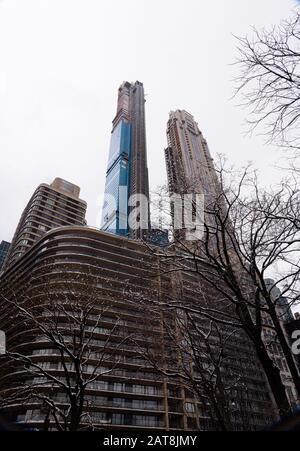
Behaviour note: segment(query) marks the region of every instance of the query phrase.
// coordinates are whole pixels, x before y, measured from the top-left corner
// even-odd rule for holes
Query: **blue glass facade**
[[[141,222],[138,227],[128,227],[128,219],[136,205],[128,206],[130,197],[136,203],[136,196],[140,195],[149,199],[149,187],[147,161],[145,116],[145,98],[143,84],[138,81],[131,83],[124,81],[118,91],[117,113],[112,122],[113,124],[106,177],[105,196],[102,215],[102,230],[136,239],[144,239],[150,227],[150,221],[149,202],[147,212],[145,209],[137,222]]]
[[[108,168],[106,176],[105,195],[105,199],[103,208],[102,225],[102,229],[115,234],[127,236],[128,232],[127,215],[128,217],[128,201],[130,177],[130,159],[131,137],[131,126],[128,122],[121,120],[112,132],[111,139],[108,162]],[[111,202],[114,198],[114,203]]]

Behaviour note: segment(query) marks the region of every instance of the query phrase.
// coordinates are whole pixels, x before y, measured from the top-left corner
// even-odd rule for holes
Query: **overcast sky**
[[[265,183],[276,183],[280,174],[272,166],[280,156],[272,147],[264,145],[263,138],[244,136],[243,120],[245,114],[231,99],[234,68],[230,65],[236,57],[235,40],[232,35],[246,35],[252,25],[261,26],[275,24],[289,15],[296,4],[295,0],[218,0],[212,1],[192,0],[0,0],[0,148],[1,152],[0,239],[11,240],[21,213],[36,187],[43,182],[50,183],[57,175],[81,186],[81,197],[88,202],[88,225],[100,226],[101,196],[103,192],[112,120],[116,109],[117,90],[122,81],[143,81],[146,92],[147,138],[150,181],[151,186],[164,183],[166,178],[163,150],[166,145],[165,129],[169,111],[173,109],[185,109],[194,115],[209,145],[212,155],[223,152],[233,164],[241,165],[250,160],[263,171]]]

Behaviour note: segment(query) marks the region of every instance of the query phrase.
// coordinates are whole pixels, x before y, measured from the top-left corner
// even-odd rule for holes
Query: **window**
[[[194,413],[195,411],[195,405],[192,403],[186,402],[185,405],[185,411],[188,413]]]

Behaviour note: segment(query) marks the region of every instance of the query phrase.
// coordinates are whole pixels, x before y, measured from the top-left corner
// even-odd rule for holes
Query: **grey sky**
[[[294,0],[217,0],[213,2],[201,0],[1,0],[0,5],[0,129],[1,175],[0,206],[2,214],[0,225],[0,239],[11,239],[22,211],[35,188],[42,182],[51,182],[57,175],[81,186],[81,197],[88,202],[88,224],[94,226],[99,226],[100,197],[103,193],[112,119],[115,113],[117,89],[122,80],[143,81],[147,95],[147,135],[150,184],[154,186],[165,182],[165,168],[163,150],[166,145],[165,129],[169,110],[178,108],[187,110],[194,115],[207,140],[212,154],[225,153],[231,162],[240,165],[250,160],[263,171],[265,183],[276,183],[279,173],[270,166],[280,157],[270,146],[265,146],[261,137],[243,137],[243,112],[229,100],[232,94],[233,61],[236,55],[234,35],[246,35],[251,25],[261,26],[275,24],[288,15],[295,6]]]

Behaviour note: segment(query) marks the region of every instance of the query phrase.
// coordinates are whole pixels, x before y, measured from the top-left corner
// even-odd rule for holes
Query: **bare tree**
[[[79,272],[71,277],[67,271],[58,274],[59,282],[46,275],[42,278],[42,288],[32,279],[23,293],[1,293],[1,305],[6,311],[2,318],[6,325],[7,335],[7,353],[2,358],[1,406],[8,409],[13,405],[26,406],[31,405],[39,411],[40,418],[44,411],[45,419],[43,427],[47,429],[50,425],[58,430],[75,431],[81,428],[95,427],[92,416],[93,404],[86,392],[117,368],[119,363],[118,352],[129,338],[117,315],[111,314],[112,304],[101,296],[97,290],[97,278],[93,275]],[[22,373],[22,379],[16,383],[4,383],[11,371],[13,380],[16,366]],[[27,341],[29,346],[24,345],[23,340]],[[41,284],[41,277],[37,283]]]
[[[211,419],[217,429],[224,431],[235,430],[231,416],[233,409],[233,400],[237,391],[243,389],[242,376],[238,371],[234,372],[230,366],[231,355],[227,350],[227,345],[235,335],[236,331],[231,328],[223,329],[217,322],[204,320],[200,317],[187,311],[179,309],[172,310],[151,304],[151,313],[156,310],[157,315],[161,315],[162,320],[163,340],[161,347],[153,346],[152,341],[144,342],[144,347],[137,343],[135,344],[142,358],[149,362],[156,371],[171,380],[179,382],[191,396],[189,404],[191,409],[188,413],[197,417],[205,416]],[[149,307],[149,302],[141,302],[142,308],[147,311]],[[203,429],[203,424],[198,424],[199,429]],[[241,424],[240,428],[245,428],[245,424]]]
[[[280,299],[273,296],[274,287],[278,286],[291,305],[299,301],[299,228],[295,213],[299,211],[299,189],[285,182],[271,192],[264,190],[259,187],[256,175],[248,167],[238,176],[234,174],[228,182],[229,174],[222,163],[218,170],[219,182],[215,195],[210,197],[205,206],[204,236],[195,242],[187,242],[175,236],[174,247],[158,252],[154,250],[164,261],[172,262],[172,271],[192,272],[198,275],[200,280],[206,284],[207,288],[216,291],[223,300],[223,307],[214,305],[208,306],[187,304],[177,299],[169,302],[169,307],[174,306],[190,312],[195,312],[208,319],[226,325],[243,328],[253,343],[268,380],[281,415],[286,414],[290,409],[280,371],[269,355],[263,336],[265,328],[273,329],[276,333],[300,399],[299,374],[288,342],[286,338],[277,305]],[[270,287],[266,281],[271,275],[275,283]],[[229,309],[223,308],[228,303]],[[271,317],[272,323],[267,322]]]
[[[290,19],[282,21],[280,25],[267,29],[258,30],[253,28],[252,37],[237,37],[239,54],[237,61],[241,74],[236,79],[236,94],[242,94],[243,102],[250,110],[248,122],[251,131],[262,124],[269,141],[274,141],[299,150],[299,135],[298,131],[300,115],[300,14],[296,11]]]

